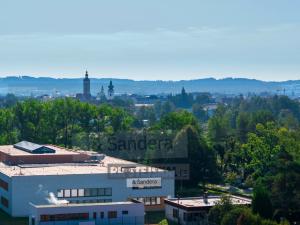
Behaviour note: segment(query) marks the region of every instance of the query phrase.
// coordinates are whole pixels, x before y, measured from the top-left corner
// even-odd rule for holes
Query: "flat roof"
[[[114,202],[96,203],[74,203],[56,204],[52,204],[36,205],[32,203],[30,203],[33,207],[38,208],[53,208],[70,207],[78,207],[87,206],[85,207],[94,206],[112,205],[122,205],[127,204],[125,205],[132,204],[141,204],[143,203],[138,203],[130,201],[126,201],[122,202]]]
[[[210,207],[214,206],[218,203],[219,203],[222,197],[223,196],[208,196],[206,201],[205,202],[203,197],[199,197],[179,198],[173,198],[165,199],[166,204],[171,203],[171,205],[183,206],[185,208],[192,208],[196,207],[201,208],[206,207]],[[251,204],[251,199],[237,196],[231,195],[229,195],[232,204],[237,205],[247,205]]]
[[[55,150],[55,153],[49,153],[37,154],[33,154],[17,148],[12,145],[1,145],[0,148],[0,152],[2,152],[8,155],[14,156],[18,156],[39,155],[79,155],[80,153],[73,150],[63,148],[58,146],[50,145],[41,145],[51,149]]]
[[[27,176],[50,175],[70,175],[99,174],[107,174],[110,168],[109,167],[113,168],[112,166],[116,165],[119,169],[120,167],[125,168],[123,171],[118,170],[117,174],[128,173],[128,169],[126,169],[126,165],[131,169],[135,167],[137,173],[158,172],[165,171],[165,170],[132,162],[108,156],[105,156],[104,159],[99,162],[91,163],[72,163],[40,164],[23,164],[15,166],[11,166],[0,162],[0,172],[10,177],[15,176]]]

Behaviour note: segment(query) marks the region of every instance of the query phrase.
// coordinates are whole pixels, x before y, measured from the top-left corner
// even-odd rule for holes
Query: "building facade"
[[[77,152],[55,146],[47,145],[45,147],[55,150],[55,153],[32,153],[19,149],[15,146],[0,146],[0,208],[9,214],[14,217],[21,217],[29,215],[28,206],[29,202],[38,205],[47,203],[48,193],[52,193],[59,199],[65,199],[74,204],[89,203],[113,202],[126,201],[130,199],[135,199],[144,202],[147,210],[163,209],[164,199],[174,195],[174,172],[158,169],[154,171],[147,166],[130,162],[116,158],[93,153]],[[139,184],[137,186],[129,185],[130,182]],[[127,166],[130,170],[139,172],[129,173]]]
[[[81,225],[118,225],[144,225],[144,206],[142,203],[132,202],[117,202],[115,203],[101,203],[79,204],[68,204],[46,205],[38,205],[30,204],[29,209],[30,212],[29,217],[29,225]]]

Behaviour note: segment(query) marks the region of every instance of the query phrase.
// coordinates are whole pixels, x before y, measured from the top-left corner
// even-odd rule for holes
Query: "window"
[[[62,189],[59,189],[57,192],[57,197],[60,198],[64,197],[64,194]]]
[[[162,198],[158,197],[156,199],[156,204],[159,205],[161,204],[161,199]]]
[[[173,209],[173,218],[178,218],[178,209]]]
[[[71,197],[71,193],[69,189],[65,189],[67,190],[64,190],[64,197],[69,198],[67,197]]]
[[[8,183],[1,179],[0,180],[0,187],[5,190],[8,191]]]
[[[123,216],[124,215],[128,215],[128,211],[127,210],[123,210],[125,211],[122,211]]]
[[[112,188],[105,188],[105,196],[111,196],[112,194]]]
[[[78,197],[84,197],[84,189],[78,189]]]
[[[108,211],[108,218],[110,219],[117,218],[117,211]]]
[[[143,203],[146,205],[161,205],[161,197],[148,197],[142,198],[144,197],[140,197],[136,198],[133,198],[133,199]]]
[[[2,196],[1,199],[1,203],[4,207],[8,208],[9,206],[9,202],[6,198]]]
[[[71,192],[71,196],[73,197],[77,197],[78,196],[78,192],[77,189],[72,189]]]
[[[64,214],[46,215],[42,215],[40,216],[40,220],[41,222],[52,221],[58,221],[75,220],[88,220],[89,218],[89,214],[87,213],[73,213],[69,214]]]
[[[97,219],[97,213],[95,211],[93,214],[93,219]]]
[[[59,189],[57,192],[57,197],[60,198],[81,197],[88,197],[107,196],[111,196],[112,194],[112,188],[87,188],[85,189]]]
[[[90,191],[90,196],[97,196],[98,194],[98,189],[96,188],[91,188]]]
[[[156,205],[156,197],[151,197],[151,205]]]
[[[147,205],[151,205],[151,198],[150,197],[146,197],[144,201],[144,204]]]
[[[90,189],[84,189],[84,196],[86,197],[90,197],[91,195]]]
[[[104,219],[104,212],[100,212],[100,218],[103,219]]]

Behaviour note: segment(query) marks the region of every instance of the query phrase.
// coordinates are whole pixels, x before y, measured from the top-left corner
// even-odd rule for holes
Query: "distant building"
[[[96,100],[101,101],[105,101],[106,99],[106,98],[103,85],[101,86],[101,90],[97,95]]]
[[[43,224],[52,225],[111,225],[144,225],[144,204],[136,201],[134,202],[128,201],[124,202],[106,203],[83,203],[79,204],[59,203],[54,198],[55,204],[39,205],[35,205],[31,203],[29,207],[30,212],[29,219],[29,225],[39,225]]]
[[[88,100],[89,99],[91,98],[90,85],[90,79],[88,77],[88,71],[86,71],[85,77],[83,81],[83,97]]]
[[[111,80],[110,81],[108,88],[108,98],[107,96],[108,100],[112,100],[114,96],[114,87]]]
[[[76,98],[82,101],[90,101],[92,96],[91,97],[90,86],[90,80],[88,76],[88,71],[86,71],[85,76],[85,78],[83,80],[83,93],[78,93],[76,94]]]
[[[184,225],[190,225],[201,224],[198,222],[203,222],[207,221],[207,215],[209,210],[214,206],[220,202],[222,196],[209,196],[208,197],[206,193],[203,197],[193,197],[177,198],[173,198],[165,199],[165,214],[167,219],[176,223]],[[237,196],[230,195],[229,197],[233,205],[251,205],[251,199]]]

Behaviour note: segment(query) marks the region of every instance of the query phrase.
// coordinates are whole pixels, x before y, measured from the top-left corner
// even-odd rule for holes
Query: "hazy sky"
[[[17,75],[51,76],[56,77],[81,77],[88,68],[91,77],[104,77],[127,78],[139,80],[148,79],[176,80],[212,77],[220,78],[227,77],[246,77],[267,80],[277,80],[300,79],[300,0],[105,0],[0,0],[0,76]]]

